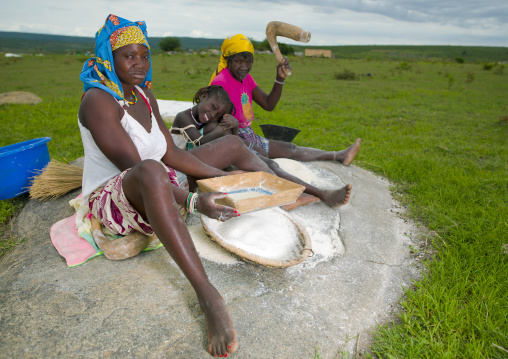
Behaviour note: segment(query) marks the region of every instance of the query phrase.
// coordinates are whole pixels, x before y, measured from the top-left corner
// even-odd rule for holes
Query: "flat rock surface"
[[[180,112],[188,109],[192,107],[193,105],[192,101],[184,101],[166,100],[162,100],[158,99],[157,102],[162,119],[167,123],[171,124],[174,120],[175,116]]]
[[[55,201],[42,202],[30,201],[16,220],[14,227],[15,235],[26,239],[0,261],[0,358],[103,358],[210,358],[205,349],[207,339],[205,321],[192,288],[164,249],[146,252],[125,261],[111,261],[102,256],[96,257],[77,267],[68,268],[50,241],[49,231],[52,224],[74,213],[68,202],[81,192],[77,190]],[[405,287],[419,276],[421,264],[410,253],[410,244],[415,245],[418,229],[396,213],[403,211],[390,195],[388,182],[355,166],[346,167],[328,162],[314,162],[309,165],[334,174],[343,182],[354,185],[350,202],[336,211],[319,202],[297,210],[297,217],[314,211],[340,217],[337,240],[343,243],[344,252],[310,265],[301,264],[285,269],[272,269],[240,261],[231,266],[203,257],[204,266],[211,280],[225,298],[238,334],[239,348],[232,358],[313,358],[318,347],[322,358],[336,358],[343,352],[354,355],[357,347],[365,347],[375,326],[390,319]]]
[[[29,92],[13,91],[14,92],[0,93],[0,105],[5,104],[37,104],[43,101],[41,98],[34,94]]]

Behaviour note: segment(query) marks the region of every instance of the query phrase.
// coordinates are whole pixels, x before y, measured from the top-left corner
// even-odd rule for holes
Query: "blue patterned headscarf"
[[[104,25],[97,32],[95,38],[95,57],[88,59],[85,63],[79,78],[84,84],[84,92],[93,87],[102,89],[113,95],[117,100],[124,100],[123,89],[114,69],[114,64],[112,52],[118,48],[131,44],[143,44],[150,50],[147,38],[146,25],[144,21],[133,22],[110,14],[107,18]],[[151,89],[151,66],[141,86]],[[151,51],[150,53],[150,65],[151,63]]]

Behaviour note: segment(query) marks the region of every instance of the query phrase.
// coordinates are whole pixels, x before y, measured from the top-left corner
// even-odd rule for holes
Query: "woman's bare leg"
[[[193,149],[191,152],[204,163],[219,168],[224,168],[232,164],[239,169],[247,171],[264,171],[296,183],[303,185],[307,194],[317,197],[333,208],[336,208],[348,202],[350,191],[345,187],[338,190],[331,191],[321,190],[311,185],[288,173],[278,166],[278,164],[272,160],[255,155],[252,151],[248,149],[238,136],[226,136]],[[315,202],[318,199],[307,196],[301,196],[295,204],[284,207],[289,210],[304,205]],[[194,179],[188,178],[190,187],[193,185]]]
[[[213,167],[222,169],[232,165],[239,169],[246,171],[263,171],[274,175],[274,172],[256,155],[248,148],[239,136],[228,135],[215,140],[195,148],[189,151],[195,156],[203,162]]]
[[[270,140],[270,145],[269,158],[287,158],[300,161],[332,161],[339,162],[345,165],[349,165],[353,160],[360,148],[361,139],[357,139],[355,143],[346,149],[339,151],[326,151],[318,149],[306,147],[299,147],[292,143],[273,140]]]
[[[127,198],[133,206],[150,224],[161,242],[192,285],[197,295],[201,307],[206,317],[208,336],[208,345],[207,349],[213,356],[222,356],[235,352],[238,346],[235,330],[223,299],[219,293],[209,280],[176,203],[172,187],[165,169],[156,161],[147,160],[138,164],[128,171],[123,180],[122,187]]]
[[[272,174],[276,174],[265,161],[273,163],[275,168],[282,169],[273,161],[256,155],[247,147],[242,139],[238,136],[226,136],[191,150],[192,154],[198,158],[203,162],[217,168],[224,168],[230,165],[234,165],[238,169],[246,171],[263,171]],[[289,210],[318,201],[319,199],[312,195],[302,194],[295,202],[281,207],[286,210]],[[189,189],[196,187],[196,179],[188,176]],[[279,176],[289,180],[296,180],[300,183],[299,179],[284,172],[280,171],[281,174],[285,174],[289,177]]]
[[[265,162],[276,175],[306,187],[305,188],[305,193],[309,194],[316,197],[331,207],[336,208],[345,204],[348,203],[351,191],[351,185],[347,185],[337,190],[322,190],[292,175],[284,170],[273,160],[261,157]],[[308,199],[309,203],[316,202]],[[287,206],[287,210],[294,209]]]

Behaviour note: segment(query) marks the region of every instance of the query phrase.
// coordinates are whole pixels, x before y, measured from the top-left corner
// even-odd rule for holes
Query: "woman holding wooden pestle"
[[[274,84],[269,94],[261,89],[250,74],[254,61],[254,47],[248,38],[241,34],[238,34],[225,39],[221,47],[221,55],[220,62],[210,81],[210,85],[220,85],[227,91],[236,109],[235,117],[239,123],[238,135],[263,150],[269,158],[287,158],[300,161],[315,161],[324,160],[338,162],[348,166],[359,151],[361,139],[357,139],[353,145],[341,151],[328,151],[312,148],[300,147],[288,142],[267,139],[254,133],[251,124],[254,118],[252,104],[253,100],[266,111],[273,111],[281,97],[286,77],[291,71],[291,67],[287,58],[278,64]]]

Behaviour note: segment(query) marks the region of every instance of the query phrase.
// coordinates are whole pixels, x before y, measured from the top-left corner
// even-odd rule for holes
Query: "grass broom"
[[[32,180],[30,186],[30,198],[42,201],[48,199],[53,200],[73,190],[81,187],[82,181],[83,169],[80,167],[55,160],[51,160],[45,168],[36,176]]]

